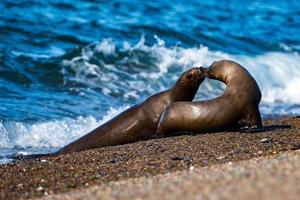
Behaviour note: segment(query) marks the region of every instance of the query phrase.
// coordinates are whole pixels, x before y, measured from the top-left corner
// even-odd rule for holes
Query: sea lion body
[[[201,133],[227,130],[239,127],[250,128],[258,128],[262,127],[260,112],[258,106],[261,99],[261,92],[255,80],[245,68],[235,62],[226,60],[215,62],[207,68],[200,68],[208,78],[215,79],[224,82],[226,85],[226,90],[222,95],[214,99],[204,101],[188,102],[176,102],[166,109],[162,115],[157,129],[159,134],[168,134],[181,131],[187,131]]]
[[[59,150],[56,154],[62,154],[89,149],[107,146],[123,144],[133,142],[139,140],[144,140],[153,137],[156,132],[157,126],[162,113],[168,106],[177,101],[190,101],[194,98],[199,86],[204,79],[204,75],[199,68],[192,68],[181,75],[181,76],[174,86],[169,90],[156,94],[145,100],[145,101],[126,110],[106,123],[102,125],[75,141]]]

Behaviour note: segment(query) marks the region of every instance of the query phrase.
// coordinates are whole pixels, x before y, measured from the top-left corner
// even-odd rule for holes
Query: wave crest
[[[110,39],[104,39],[100,42],[83,48],[80,54],[70,60],[64,60],[63,64],[67,68],[71,68],[75,75],[76,81],[82,82],[94,87],[101,87],[104,94],[119,94],[123,99],[144,97],[170,87],[182,72],[194,66],[209,66],[213,61],[225,59],[237,61],[247,68],[257,81],[262,91],[263,96],[262,101],[264,103],[282,102],[300,104],[300,93],[296,91],[296,87],[299,82],[300,69],[299,65],[300,57],[297,53],[269,52],[259,55],[254,56],[229,54],[222,52],[209,50],[208,47],[202,46],[191,48],[185,48],[178,46],[166,47],[164,41],[157,36],[154,37],[158,42],[151,46],[145,45],[145,38],[141,37],[140,41],[135,46],[125,42],[119,47]],[[206,81],[202,87],[201,91],[202,95],[198,95],[198,97],[212,98],[220,94],[222,87],[218,86],[212,81]],[[215,92],[209,88],[217,87]],[[126,85],[126,90],[121,89]],[[72,77],[69,74],[64,77]]]

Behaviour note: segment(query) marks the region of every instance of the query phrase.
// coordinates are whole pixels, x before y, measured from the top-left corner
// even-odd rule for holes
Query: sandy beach
[[[188,134],[177,136],[142,141],[130,144],[103,148],[54,157],[46,157],[34,160],[11,163],[0,166],[0,199],[23,199],[40,197],[58,199],[79,199],[83,197],[91,198],[97,195],[107,194],[107,199],[122,199],[122,193],[128,198],[156,199],[153,190],[166,197],[184,197],[186,192],[188,198],[196,198],[193,194],[198,191],[198,199],[216,196],[217,199],[222,197],[229,199],[230,195],[243,196],[249,199],[255,197],[266,198],[263,188],[267,185],[266,190],[271,191],[272,187],[280,192],[280,194],[291,195],[289,199],[300,192],[288,186],[300,177],[296,167],[299,162],[300,136],[300,117],[295,117],[263,121],[267,131],[255,133],[226,132],[194,135]],[[252,175],[239,174],[237,169],[243,169],[246,174],[247,167],[251,168],[256,178],[251,179]],[[160,190],[156,187],[146,185],[153,181],[163,185]],[[245,194],[228,185],[246,187]],[[182,184],[182,191],[175,195],[172,190],[178,190],[177,184]],[[261,185],[249,187],[248,180],[253,183],[262,181]],[[286,176],[283,180],[280,175],[272,174],[272,170],[276,170]],[[169,181],[168,177],[171,177],[172,187],[162,187]],[[253,196],[260,188],[261,188],[263,196]],[[283,167],[284,163],[290,163],[292,167]],[[140,192],[134,192],[135,185],[138,186]],[[172,177],[179,177],[175,185]],[[66,193],[67,196],[53,196],[53,195]],[[194,185],[202,189],[197,190],[189,185]],[[223,177],[225,182],[215,182]],[[219,187],[218,193],[215,193],[215,187]],[[264,180],[270,184],[264,185]],[[189,175],[191,171],[196,174]],[[206,184],[207,190],[202,186]],[[270,179],[276,184],[271,184]],[[241,179],[239,183],[236,178]],[[268,162],[270,167],[266,167]],[[231,168],[227,169],[228,164]],[[155,181],[157,179],[163,181]]]
[[[243,161],[233,162],[197,168],[190,167],[190,169],[158,175],[151,177],[142,177],[113,182],[106,184],[93,186],[86,189],[80,189],[61,194],[46,196],[37,199],[53,200],[90,199],[90,200],[103,199],[117,200],[126,199],[164,199],[168,200],[179,199],[195,199],[199,200],[206,199],[226,199],[230,200],[234,199],[238,200],[243,199],[258,199],[267,200],[265,199],[279,200],[283,199],[290,200],[295,200],[299,199],[300,191],[299,187],[300,175],[299,167],[300,163],[300,151],[286,152],[271,156],[261,157]]]

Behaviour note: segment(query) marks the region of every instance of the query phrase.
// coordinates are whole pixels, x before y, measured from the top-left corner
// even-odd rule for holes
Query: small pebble
[[[41,186],[40,186],[35,190],[40,191],[42,191],[44,188]]]
[[[190,171],[194,170],[194,166],[190,166],[189,169]]]
[[[219,156],[215,159],[220,160],[221,160],[227,157],[225,156]]]
[[[184,158],[182,161],[187,164],[192,164],[193,160],[194,159],[188,158]]]
[[[291,150],[295,150],[300,149],[300,144],[294,144],[293,146],[292,144]]]
[[[40,161],[43,163],[48,161],[44,159],[43,159]]]
[[[262,138],[261,141],[263,143],[268,143],[273,141],[272,138]]]
[[[173,160],[183,160],[184,158],[178,156],[174,156],[170,158]]]

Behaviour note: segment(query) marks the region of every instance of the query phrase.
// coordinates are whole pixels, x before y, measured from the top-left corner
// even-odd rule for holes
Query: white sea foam
[[[70,119],[56,120],[31,124],[16,122],[0,122],[0,149],[3,148],[40,148],[61,147],[77,139],[81,136],[89,132],[118,114],[130,106],[124,106],[117,109],[111,108],[104,116],[101,120],[96,120],[93,116],[85,117],[79,117],[76,119]]]
[[[214,61],[224,59],[228,59],[237,61],[247,68],[257,81],[262,91],[262,103],[269,103],[280,102],[294,104],[300,104],[300,92],[296,89],[300,84],[299,80],[300,74],[300,57],[297,53],[289,52],[269,52],[259,55],[236,55],[218,51],[209,50],[208,47],[202,46],[191,48],[185,48],[178,46],[167,48],[163,40],[156,36],[157,43],[151,46],[145,45],[145,38],[142,36],[139,42],[133,46],[125,41],[120,51],[127,51],[131,52],[135,50],[142,51],[149,55],[150,60],[153,56],[157,59],[153,64],[158,70],[149,72],[146,68],[138,73],[130,75],[135,79],[131,80],[122,79],[122,82],[114,80],[120,80],[116,73],[115,65],[102,63],[105,68],[112,72],[103,72],[100,66],[90,63],[89,59],[93,56],[94,52],[101,52],[107,55],[116,55],[116,44],[110,39],[104,39],[92,48],[84,48],[81,55],[72,59],[71,61],[64,61],[64,64],[69,65],[76,74],[76,78],[82,82],[91,84],[95,81],[99,81],[104,82],[107,86],[106,94],[119,89],[122,84],[128,86],[127,90],[122,97],[126,99],[130,97],[139,98],[139,92],[147,91],[148,94],[152,94],[155,90],[143,82],[146,80],[154,82],[158,79],[165,76],[173,67],[182,71],[195,66],[209,65]],[[211,85],[212,81],[207,81],[202,88],[201,93],[205,93],[207,97],[215,96],[214,89]],[[161,90],[166,89],[166,85],[161,85]],[[173,75],[173,80],[177,79],[177,75]],[[134,61],[139,65],[139,61]],[[94,76],[94,79],[89,76]]]
[[[9,141],[8,134],[5,127],[3,125],[2,121],[0,121],[0,148],[3,147],[8,147],[9,145]]]
[[[300,69],[300,57],[297,53],[289,52],[269,52],[259,55],[236,55],[218,51],[209,50],[208,47],[202,46],[191,48],[185,48],[178,46],[167,48],[163,40],[156,36],[157,43],[151,46],[145,45],[145,38],[142,36],[139,42],[134,45],[124,42],[123,47],[117,51],[130,52],[137,50],[144,52],[148,55],[150,60],[154,56],[156,60],[153,64],[158,70],[149,72],[146,68],[138,73],[131,74],[132,80],[123,79],[121,82],[115,72],[117,70],[113,64],[108,64],[102,63],[105,68],[111,72],[103,72],[100,66],[90,63],[89,59],[93,56],[94,52],[101,52],[107,55],[116,55],[116,44],[110,39],[103,39],[100,43],[95,44],[93,48],[84,48],[81,55],[72,59],[71,61],[64,61],[64,64],[69,65],[76,74],[76,78],[82,82],[92,84],[96,81],[100,81],[106,84],[107,88],[104,92],[108,94],[112,92],[117,92],[121,85],[126,85],[128,90],[123,95],[124,100],[130,97],[138,98],[140,93],[146,91],[149,95],[156,91],[144,81],[146,80],[154,82],[158,79],[163,77],[175,68],[180,71],[183,71],[194,66],[209,65],[214,61],[224,59],[228,59],[237,61],[247,68],[257,81],[262,91],[262,103],[269,103],[280,102],[294,104],[300,104],[300,92],[296,89],[299,85]],[[206,97],[212,97],[221,92],[218,91],[215,95],[214,89],[211,85],[212,81],[206,81],[200,93],[204,93]],[[173,83],[177,78],[179,73],[173,75]],[[161,85],[161,90],[166,89],[167,85]],[[135,60],[136,64],[140,64],[138,60]],[[117,71],[122,74],[122,69]],[[92,75],[96,78],[91,78]],[[126,64],[126,60],[123,62]]]
[[[106,55],[115,54],[115,47],[116,49],[115,45],[111,39],[103,39],[102,42],[98,43],[95,47],[95,51],[100,52]]]
[[[236,60],[241,63],[247,68],[257,81],[262,91],[262,102],[267,103],[273,103],[277,102],[295,104],[300,104],[300,91],[298,88],[300,85],[299,76],[300,78],[300,56],[296,53],[288,53],[270,52],[264,54],[253,57],[243,56],[235,56]]]
[[[216,51],[210,51],[207,47],[201,46],[197,48],[183,48],[181,47],[167,48],[161,45],[155,45],[151,47],[144,46],[144,40],[141,40],[138,47],[146,51],[154,52],[160,57],[160,63],[158,64],[159,72],[155,74],[147,74],[151,78],[156,78],[165,74],[171,66],[181,66],[183,71],[193,66],[199,66],[203,65],[207,66],[214,61],[224,59],[228,59],[237,61],[247,68],[257,81],[262,91],[263,96],[261,101],[264,103],[270,103],[279,102],[295,104],[300,104],[300,91],[298,88],[300,85],[300,56],[296,53],[268,52],[261,55],[251,56],[226,54],[228,53]],[[211,86],[207,85],[205,88],[208,90]],[[144,75],[146,73],[140,72]],[[158,41],[159,44],[162,43]]]

